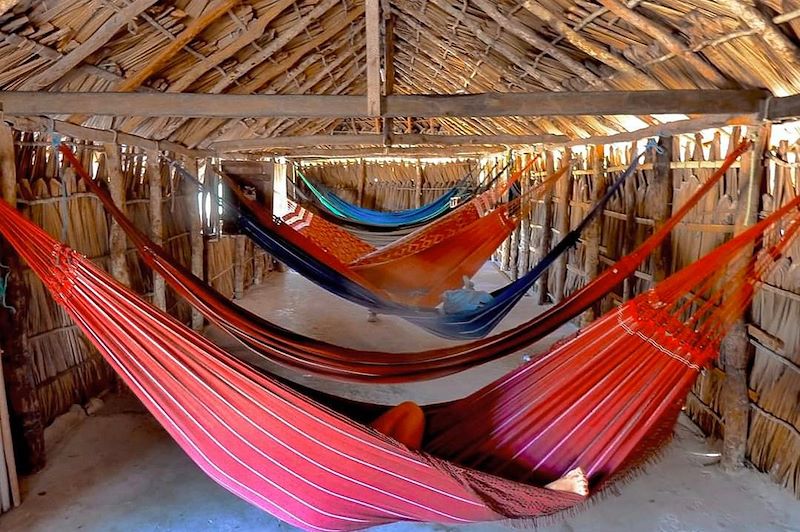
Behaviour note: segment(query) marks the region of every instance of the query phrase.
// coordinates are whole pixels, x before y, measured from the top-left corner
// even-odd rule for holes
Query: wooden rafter
[[[371,116],[376,117],[381,115],[381,89],[382,85],[380,72],[381,68],[381,23],[380,0],[365,0],[366,34],[366,58],[367,66],[366,70],[367,80],[367,113]]]
[[[27,80],[21,85],[20,90],[31,91],[40,90],[49,86],[57,81],[71,70],[77,66],[91,54],[107,43],[118,31],[132,21],[141,13],[154,4],[158,0],[136,0],[112,16],[89,38],[79,46],[38,74]]]

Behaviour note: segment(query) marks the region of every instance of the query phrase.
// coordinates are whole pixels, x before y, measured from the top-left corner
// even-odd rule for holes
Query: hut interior
[[[97,530],[348,530],[401,521],[386,530],[505,530],[534,524],[543,530],[800,530],[800,262],[800,241],[793,241],[797,207],[779,216],[800,194],[800,0],[165,0],[0,0],[0,191],[11,210],[0,216],[0,527],[3,531]],[[436,452],[439,412],[563,351],[600,362],[610,352],[580,352],[579,344],[616,314],[663,296],[688,270],[699,278],[682,313],[706,311],[727,324],[702,369],[640,332],[641,341],[697,370],[697,379],[669,404],[656,405],[670,386],[663,384],[648,400],[621,396],[631,379],[615,373],[581,389],[591,374],[570,375],[567,361],[554,369],[563,397],[536,380],[519,397],[555,396],[574,425],[523,481],[488,470],[496,456]],[[270,432],[280,422],[313,440],[306,417],[320,394],[371,403],[389,414],[426,416],[416,446],[378,419],[368,428],[350,422],[320,448],[302,457],[321,469],[310,472],[286,453],[304,450]],[[538,466],[568,446],[595,448],[606,430],[592,412],[628,418],[615,438],[629,440],[638,460],[605,474],[625,482],[618,488],[586,471],[591,505],[584,505],[582,487],[545,487]],[[267,408],[285,389],[299,409],[284,419],[262,419],[248,441],[231,429],[239,395],[216,410],[210,380],[229,385],[235,376],[260,389],[256,407]],[[503,397],[461,413],[459,438],[502,448],[510,439]],[[458,353],[407,371],[367,359],[360,374],[347,364],[351,351],[402,364],[437,351]],[[672,229],[612,287],[607,280],[666,226]],[[391,470],[398,456],[437,473],[440,484]],[[523,286],[518,297],[479,333],[465,330],[506,303],[504,287]],[[170,367],[169,352],[209,380],[193,387]],[[501,344],[553,313],[564,318],[522,342]],[[697,264],[740,241],[739,254],[704,272]],[[676,414],[656,427],[645,418],[651,403]],[[541,414],[519,407],[514,430],[538,424]],[[582,418],[570,404],[589,400],[597,387],[607,392]],[[387,475],[350,478],[349,459]],[[682,330],[698,336],[705,323],[679,313]],[[371,450],[393,445],[390,460],[355,450],[368,439]],[[332,428],[342,416],[315,409],[314,420]],[[666,378],[642,362],[642,382]],[[446,489],[464,495],[434,511]],[[217,460],[204,453],[204,437],[218,446]],[[565,312],[588,292],[597,293],[575,312]],[[243,463],[244,446],[266,465]],[[570,496],[545,508],[553,492]],[[482,437],[480,423],[499,423]],[[538,441],[536,434],[512,460]]]

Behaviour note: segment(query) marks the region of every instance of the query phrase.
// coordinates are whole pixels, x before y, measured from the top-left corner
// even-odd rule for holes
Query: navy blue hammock
[[[454,313],[444,313],[441,309],[416,307],[388,301],[329,266],[321,262],[299,246],[282,235],[261,225],[255,216],[244,203],[237,205],[226,203],[226,207],[231,208],[238,214],[241,230],[259,246],[289,267],[327,291],[379,314],[398,316],[438,336],[449,339],[463,340],[483,338],[491,332],[529,290],[543,273],[564,253],[579,242],[582,233],[604,210],[608,202],[618,193],[626,179],[634,173],[638,165],[638,160],[647,152],[642,152],[606,191],[604,195],[589,211],[581,222],[560,241],[525,275],[503,287],[490,293],[489,301],[476,308]],[[188,179],[202,186],[196,178],[178,164],[173,163],[177,170]],[[275,218],[274,222],[281,225],[282,220]]]

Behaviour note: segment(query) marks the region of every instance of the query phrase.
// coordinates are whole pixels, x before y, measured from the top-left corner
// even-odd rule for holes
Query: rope
[[[0,268],[7,270],[3,276],[0,280],[0,305],[2,308],[10,310],[14,315],[16,312],[16,308],[12,306],[8,305],[6,300],[8,287],[8,279],[11,272],[10,267],[4,264],[0,263]]]

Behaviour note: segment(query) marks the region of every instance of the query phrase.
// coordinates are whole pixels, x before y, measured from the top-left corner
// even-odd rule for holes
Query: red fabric
[[[405,382],[429,379],[454,373],[494,359],[522,348],[540,339],[593,304],[635,271],[638,266],[663,240],[688,212],[692,210],[709,190],[713,189],[730,166],[747,147],[746,141],[726,158],[721,168],[657,231],[635,251],[604,271],[600,276],[559,304],[504,333],[453,347],[410,353],[393,353],[357,350],[325,343],[282,329],[239,307],[170,259],[166,252],[147,238],[116,207],[108,194],[93,181],[68,147],[62,146],[61,151],[115,219],[123,228],[148,265],[161,275],[171,287],[213,322],[253,350],[272,361],[303,371],[338,379],[360,382]]]
[[[350,530],[398,520],[462,523],[500,518],[548,515],[582,501],[578,496],[522,484],[521,480],[550,481],[578,464],[588,470],[593,492],[629,467],[641,463],[662,441],[700,367],[716,355],[721,336],[751,298],[754,288],[798,231],[798,199],[664,282],[593,323],[572,340],[462,400],[430,409],[426,454],[417,453],[302,396],[282,384],[256,372],[161,311],[149,306],[87,259],[61,245],[6,204],[0,204],[0,232],[12,244],[92,342],[183,449],[209,476],[240,497],[292,524],[314,530]],[[724,283],[715,283],[733,259],[788,213],[794,214],[778,244],[768,250],[771,260],[750,261]],[[684,304],[700,305],[692,315],[700,320],[685,322]]]

